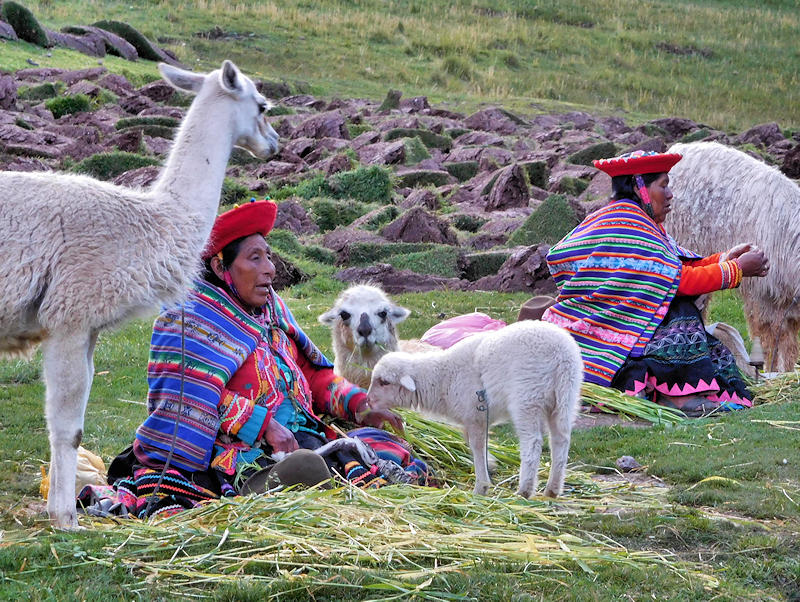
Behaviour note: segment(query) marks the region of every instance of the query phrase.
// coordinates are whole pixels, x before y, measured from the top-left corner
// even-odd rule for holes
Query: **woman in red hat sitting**
[[[694,302],[700,294],[739,286],[742,278],[766,276],[770,266],[763,252],[751,244],[741,244],[728,251],[703,258],[678,246],[662,227],[673,200],[668,172],[682,156],[639,151],[615,158],[593,162],[594,166],[612,176],[612,199],[608,205],[590,215],[550,250],[546,261],[559,289],[558,301],[541,318],[568,329],[582,348],[586,381],[620,389],[629,394],[653,397],[662,404],[681,409],[688,415],[695,416],[752,405],[751,398],[730,351],[704,329],[701,315]]]
[[[262,490],[269,485],[314,484],[331,478],[330,468],[356,484],[376,486],[388,482],[427,482],[427,466],[412,457],[406,442],[373,427],[354,432],[369,448],[351,439],[322,455],[312,453],[338,437],[317,415],[325,414],[368,427],[390,425],[401,432],[402,420],[392,412],[371,410],[365,391],[335,375],[328,360],[299,327],[288,308],[271,287],[276,270],[265,237],[274,224],[277,206],[269,201],[251,201],[218,216],[203,255],[204,276],[195,283],[182,307],[167,308],[154,322],[148,368],[148,416],[137,430],[133,446],[118,456],[109,468],[109,480],[116,488],[87,488],[79,498],[94,513],[129,513],[140,516],[169,514],[221,496]]]

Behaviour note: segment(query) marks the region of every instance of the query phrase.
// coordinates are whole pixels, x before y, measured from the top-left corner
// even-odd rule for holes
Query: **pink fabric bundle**
[[[498,319],[494,319],[484,313],[474,312],[473,313],[457,316],[443,321],[433,326],[422,335],[421,341],[444,349],[448,348],[465,338],[477,333],[498,330],[506,326],[506,322]]]

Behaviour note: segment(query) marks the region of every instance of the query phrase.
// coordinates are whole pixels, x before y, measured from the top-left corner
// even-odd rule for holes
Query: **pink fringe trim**
[[[603,328],[594,326],[589,324],[584,320],[574,320],[568,319],[548,309],[543,315],[542,319],[573,332],[586,334],[607,342],[621,345],[627,348],[631,348],[636,342],[639,337],[632,335],[626,335]]]
[[[713,401],[721,403],[728,402],[733,402],[748,407],[752,407],[752,401],[746,398],[742,398],[735,393],[731,394],[726,391],[720,392],[720,388],[715,378],[710,383],[706,383],[701,379],[696,386],[687,384],[682,387],[676,384],[671,386],[664,383],[658,383],[654,376],[648,375],[644,381],[635,381],[633,390],[625,390],[624,393],[630,396],[635,396],[644,391],[648,392],[654,390],[673,397],[686,396],[696,394],[703,394],[709,401]]]

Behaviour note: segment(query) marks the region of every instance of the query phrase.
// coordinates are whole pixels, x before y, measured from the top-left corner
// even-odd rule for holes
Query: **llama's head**
[[[406,319],[410,311],[392,302],[380,288],[371,285],[359,284],[349,288],[340,295],[331,309],[319,316],[318,321],[334,329],[334,336],[351,349],[359,348],[363,351],[370,352],[374,349],[393,350],[397,348],[397,338],[395,325]]]
[[[234,104],[226,108],[225,114],[229,114],[234,144],[261,158],[266,158],[278,152],[278,135],[266,119],[266,112],[271,106],[264,96],[260,94],[252,80],[241,73],[231,61],[225,60],[220,69],[206,74],[197,74],[163,63],[159,63],[159,69],[164,79],[178,90],[192,94],[204,93],[222,103],[227,101]],[[224,115],[220,109],[219,116]]]
[[[368,393],[371,407],[376,410],[389,409],[395,407],[410,407],[415,404],[416,383],[413,376],[414,369],[410,354],[403,352],[392,352],[383,356],[373,368]]]

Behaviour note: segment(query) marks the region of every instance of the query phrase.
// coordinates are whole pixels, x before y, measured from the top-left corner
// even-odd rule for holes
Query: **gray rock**
[[[17,98],[17,86],[14,77],[7,75],[0,75],[0,109],[9,110],[16,108]]]
[[[637,470],[643,467],[631,456],[626,455],[618,458],[615,463],[618,469],[622,472],[632,472]]]

